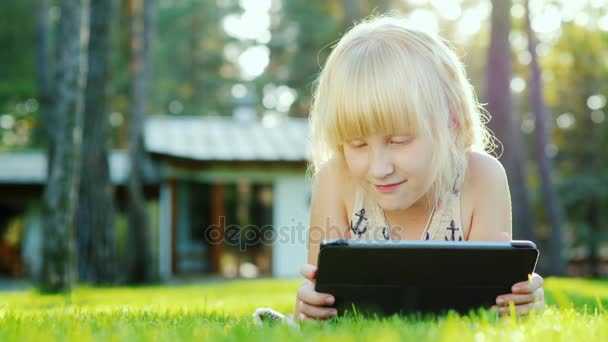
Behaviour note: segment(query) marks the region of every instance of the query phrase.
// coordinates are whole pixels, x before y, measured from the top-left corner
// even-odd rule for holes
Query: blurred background
[[[152,0],[26,0],[0,2],[0,187],[0,273],[4,279],[29,279],[50,290],[70,289],[77,281],[94,284],[147,283],[194,277],[217,278],[296,277],[305,260],[310,188],[305,176],[309,140],[307,123],[312,85],[331,48],[352,23],[369,15],[397,11],[421,29],[439,33],[451,42],[464,63],[476,93],[493,118],[488,124],[502,144],[496,152],[508,173],[513,203],[514,239],[533,239],[542,250],[538,271],[545,275],[608,276],[608,177],[606,102],[608,91],[608,1],[604,0],[493,0]]]

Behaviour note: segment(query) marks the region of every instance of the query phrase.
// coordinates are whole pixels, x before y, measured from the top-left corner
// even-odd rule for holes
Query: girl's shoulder
[[[468,151],[467,154],[467,169],[462,188],[467,190],[468,193],[475,193],[488,190],[487,186],[495,185],[501,185],[506,179],[506,173],[502,164],[493,156],[484,152]]]
[[[322,165],[314,177],[314,182],[317,183],[317,188],[320,193],[322,198],[333,198],[339,200],[344,212],[347,217],[350,205],[349,199],[353,199],[356,191],[356,185],[342,161],[337,158],[333,158]]]
[[[309,236],[308,247],[308,263],[315,265],[322,239],[335,239],[348,237],[349,232],[348,219],[344,205],[344,189],[347,187],[344,178],[344,174],[335,161],[330,161],[323,164],[315,174],[312,180],[312,188],[310,208]]]
[[[494,157],[486,153],[469,151],[467,155],[467,172],[461,188],[461,203],[462,223],[465,228],[467,239],[480,240],[492,240],[496,232],[489,231],[494,229],[511,230],[511,224],[509,216],[511,211],[510,202],[510,195],[506,172],[501,163]],[[480,231],[481,228],[488,231]]]

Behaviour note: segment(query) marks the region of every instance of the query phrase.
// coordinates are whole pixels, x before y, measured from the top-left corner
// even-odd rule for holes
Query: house
[[[145,144],[151,161],[144,171],[144,189],[152,224],[153,260],[162,279],[185,275],[211,275],[251,277],[262,276],[297,277],[300,265],[306,262],[307,233],[310,197],[310,185],[305,176],[308,153],[308,127],[306,119],[290,118],[270,121],[242,120],[234,117],[192,116],[152,116],[147,119],[145,130]],[[0,274],[6,268],[5,273],[19,273],[22,268],[32,274],[40,270],[41,225],[40,202],[46,176],[46,156],[41,150],[0,154],[0,238],[13,237],[0,243]],[[125,151],[112,151],[110,158],[111,178],[116,190],[118,238],[126,236],[125,204],[125,187],[130,163]],[[2,253],[2,246],[12,247],[12,252]],[[20,250],[19,257],[15,256],[14,250]]]
[[[279,277],[297,276],[300,265],[306,262],[306,245],[310,196],[310,188],[305,176],[309,137],[307,119],[291,118],[269,124],[254,120],[239,120],[223,117],[154,117],[149,119],[146,126],[146,145],[148,151],[161,167],[163,176],[160,186],[160,233],[159,259],[161,276],[166,278],[171,274],[185,272],[197,267],[213,272],[244,273],[222,264],[222,256],[229,251],[235,256],[259,257],[258,267],[271,271],[272,276]],[[204,259],[205,265],[191,261]],[[240,268],[242,263],[233,264]]]
[[[41,200],[46,179],[47,162],[45,152],[36,150],[31,150],[0,154],[0,274],[10,276],[24,273],[32,275],[36,275],[40,271],[42,231],[41,222]],[[110,156],[110,176],[116,188],[116,201],[118,212],[125,206],[126,198],[126,187],[129,164],[127,152],[123,151],[113,151]],[[159,172],[157,168],[149,165],[144,170],[144,194],[147,201],[158,197]]]

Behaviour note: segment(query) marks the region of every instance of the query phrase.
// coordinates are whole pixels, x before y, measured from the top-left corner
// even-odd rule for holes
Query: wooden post
[[[176,274],[177,266],[177,249],[176,240],[177,236],[176,232],[177,226],[177,209],[178,205],[177,188],[176,179],[172,179],[168,181],[170,189],[170,207],[171,205],[170,213],[171,245],[171,273],[172,275]]]
[[[212,210],[213,230],[210,235],[213,237],[210,242],[210,252],[211,272],[216,273],[221,273],[221,257],[224,251],[224,240],[225,218],[224,193],[224,186],[221,184],[212,184]]]

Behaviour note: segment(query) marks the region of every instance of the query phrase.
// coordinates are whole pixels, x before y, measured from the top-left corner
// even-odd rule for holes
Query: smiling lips
[[[395,190],[398,186],[406,182],[404,181],[402,181],[402,182],[390,184],[382,185],[375,185],[376,189],[380,192],[391,192]]]

